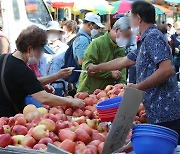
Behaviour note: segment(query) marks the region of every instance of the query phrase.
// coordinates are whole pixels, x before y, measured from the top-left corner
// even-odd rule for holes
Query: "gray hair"
[[[130,25],[129,17],[121,17],[121,18],[117,20],[113,26],[113,29],[119,28],[121,32],[122,31],[125,31],[131,28]]]

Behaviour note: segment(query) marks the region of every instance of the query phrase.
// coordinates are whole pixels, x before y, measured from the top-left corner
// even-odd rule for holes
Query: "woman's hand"
[[[54,94],[55,93],[55,89],[50,85],[48,84],[44,86],[44,90],[48,93]]]
[[[97,65],[91,64],[89,64],[86,69],[89,76],[90,75],[91,75],[95,73],[99,72],[97,68]]]
[[[68,68],[64,68],[66,69],[61,69],[58,73],[59,78],[65,78],[69,77],[72,73],[72,69]]]
[[[118,71],[112,71],[112,78],[116,79],[117,80],[122,76],[121,72],[117,70]]]
[[[72,106],[70,107],[83,108],[85,107],[85,104],[83,100],[75,98],[73,98],[70,105]]]

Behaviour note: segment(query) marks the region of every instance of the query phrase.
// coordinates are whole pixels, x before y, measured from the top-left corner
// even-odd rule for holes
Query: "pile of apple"
[[[141,103],[139,107],[139,110],[135,118],[134,124],[147,123],[147,121],[145,109],[143,104]]]
[[[29,105],[24,108],[23,114],[18,114],[13,117],[8,118],[6,117],[0,117],[0,147],[4,148],[9,145],[12,145],[32,149],[38,150],[42,150],[47,151],[47,144],[49,143],[53,144],[58,147],[72,153],[79,154],[86,154],[90,153],[95,154],[102,152],[104,142],[107,134],[109,130],[107,125],[101,124],[98,119],[90,119],[84,116],[76,117],[70,117],[64,114],[64,112],[67,112],[67,108],[65,111],[62,107],[56,107],[50,108],[49,106],[45,106],[37,109],[34,105]]]

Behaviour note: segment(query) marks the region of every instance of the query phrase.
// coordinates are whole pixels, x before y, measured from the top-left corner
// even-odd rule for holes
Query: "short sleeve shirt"
[[[26,96],[34,94],[43,90],[43,88],[40,83],[37,79],[35,75],[22,60],[18,59],[11,55],[10,55],[7,60],[5,67],[4,78],[7,89],[12,100],[14,104],[18,107],[20,111],[23,111],[23,109],[25,105],[25,98]],[[10,102],[6,96],[3,90],[1,82],[0,83],[0,117],[5,116],[12,116],[16,114],[14,109]],[[5,55],[1,55],[0,58],[0,72],[1,72],[3,60]]]
[[[153,25],[153,26],[147,29],[143,34],[138,42],[137,46],[138,46],[137,50],[129,53],[127,56],[130,60],[132,60],[136,62],[136,73],[137,83],[143,82],[145,80],[151,76],[158,68],[158,64],[163,61],[166,60],[171,60],[172,62],[172,56],[171,49],[163,34]],[[161,85],[157,85],[157,86],[146,91],[145,94],[143,102],[145,106],[147,113],[148,122],[151,123],[159,123],[176,120],[176,119],[180,119],[180,93],[178,89],[178,84],[175,73],[174,74],[173,76],[172,76],[163,83]]]
[[[85,51],[90,43],[92,39],[84,30],[80,29],[78,35],[81,35],[79,36],[74,40],[73,45],[73,52],[75,57],[79,58],[84,59],[84,55]]]

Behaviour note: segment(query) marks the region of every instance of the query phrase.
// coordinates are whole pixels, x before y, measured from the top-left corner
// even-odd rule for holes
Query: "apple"
[[[33,119],[31,123],[34,123],[32,124],[38,125],[42,119],[43,118],[38,117],[34,119],[34,121]]]
[[[61,120],[66,121],[67,120],[67,116],[65,114],[59,113],[55,115],[58,120]]]
[[[5,119],[1,118],[0,119],[0,126],[7,125],[8,124]]]
[[[72,108],[68,108],[65,112],[65,115],[72,116],[73,114],[73,109]]]
[[[61,142],[57,141],[56,140],[53,144],[58,147],[60,148]]]
[[[80,128],[84,130],[91,136],[92,134],[92,129],[85,123],[81,123],[83,124],[80,124],[78,128]]]
[[[83,112],[81,109],[76,109],[73,114],[73,116],[78,117],[83,116],[84,113]]]
[[[104,142],[101,142],[98,146],[98,153],[101,154],[102,154],[103,149],[104,145]]]
[[[14,117],[10,117],[9,120],[8,125],[11,127],[15,125],[15,118]]]
[[[100,132],[106,132],[104,131],[108,132],[109,130],[108,125],[103,124],[105,123],[101,123],[97,126],[97,130]]]
[[[73,126],[78,127],[79,125],[77,122],[71,121],[73,125]]]
[[[35,112],[31,112],[25,115],[25,117],[27,121],[28,122],[32,122],[34,119],[39,118],[40,118],[40,115],[38,111],[33,111]]]
[[[64,114],[64,110],[62,106],[55,106],[55,108],[56,108],[60,111],[58,112]]]
[[[49,119],[44,119],[40,121],[39,125],[45,125],[48,130],[51,131],[55,131],[56,127],[56,126],[55,122]]]
[[[42,104],[42,107],[47,109],[48,111],[51,107],[52,106]]]
[[[3,126],[0,126],[0,134],[5,134]]]
[[[63,122],[66,126],[66,128],[71,128],[69,127],[73,126],[73,123],[69,121],[65,121]]]
[[[68,125],[64,123],[62,123],[64,122],[60,120],[56,122],[56,131],[58,134],[59,130],[69,127],[68,126]]]
[[[99,133],[92,133],[92,137],[91,135],[92,140],[98,140],[102,142],[106,141],[105,140],[105,136],[103,134]]]
[[[38,108],[37,109],[37,110],[39,113],[42,118],[45,114],[48,114],[48,110],[46,108],[42,107]]]
[[[32,136],[32,132],[34,128],[35,127],[33,127],[29,129],[27,135],[28,135]]]
[[[88,110],[94,112],[96,111],[96,104],[93,105],[95,106],[87,106],[86,105],[85,110]]]
[[[28,135],[24,136],[24,137],[22,141],[22,145],[28,147],[33,148],[36,143],[36,140],[32,137],[33,136]]]
[[[93,117],[93,112],[89,110],[85,110],[84,112],[84,116],[88,116],[86,117],[91,118]]]
[[[72,117],[72,122],[77,122],[79,124],[85,123],[86,121],[86,120],[85,116],[80,116],[82,117]]]
[[[26,119],[23,114],[18,114],[14,117],[15,121],[15,125],[21,125],[25,126],[26,122],[27,124]],[[13,122],[13,121],[12,120],[12,122]]]
[[[106,100],[110,98],[106,97],[102,97],[104,98],[100,98],[98,102],[101,102]]]
[[[139,107],[138,114],[142,111],[146,110],[145,109],[143,103],[141,103]]]
[[[16,135],[26,135],[28,133],[28,129],[24,126],[20,125],[15,125],[12,129],[11,133],[13,136]]]
[[[96,122],[93,118],[93,120],[87,119],[86,118],[86,122],[89,127],[93,129],[97,129]]]
[[[107,85],[105,89],[106,93],[107,93],[115,87],[113,85],[109,85],[108,86]]]
[[[53,132],[50,132],[49,134],[49,138],[51,138],[53,142],[58,141],[59,141],[59,137]]]
[[[101,142],[102,141],[96,140],[91,141],[88,145],[94,145],[94,146],[98,147]]]
[[[12,144],[12,139],[10,135],[8,134],[4,134],[0,135],[0,146],[1,148],[5,148],[7,146]]]
[[[107,97],[107,95],[105,91],[101,91],[97,96],[97,99],[100,99],[104,97]]]
[[[143,113],[140,118],[140,122],[143,123],[147,123],[146,113]]]
[[[116,84],[114,87],[114,88],[123,89],[127,86],[124,84]]]
[[[120,96],[122,97],[124,94],[124,89],[121,89],[121,92],[117,95]]]
[[[92,97],[88,97],[84,99],[84,102],[86,106],[88,105],[92,105],[97,104],[98,100],[97,98]]]
[[[3,125],[4,133],[6,134],[10,134],[11,132],[11,127],[8,125]]]
[[[88,97],[89,97],[89,94],[85,92],[80,92],[76,94],[75,97],[76,98],[82,99],[83,100]]]
[[[96,89],[93,94],[96,95],[97,95],[103,90],[99,89]]]
[[[78,130],[77,128],[75,132],[76,134],[76,139],[77,141],[81,141],[85,143],[85,144],[89,143],[91,138],[90,137],[88,133],[83,129],[82,128],[78,128]]]
[[[67,139],[65,140],[61,143],[60,148],[71,153],[74,153],[75,149],[75,143],[71,140]]]
[[[94,152],[92,149],[86,147],[83,152],[82,154],[97,154],[95,153]]]
[[[85,145],[82,141],[77,141],[75,144],[75,152],[73,153],[78,154],[82,154],[85,149],[86,146]]]
[[[53,144],[53,140],[51,138],[47,137],[46,138],[42,138],[38,143],[39,144],[43,144],[47,145],[49,143]]]
[[[91,150],[93,154],[97,154],[97,147],[94,145],[87,145],[86,147],[87,149],[91,149]]]
[[[74,141],[76,137],[76,134],[72,131],[71,130],[66,128],[67,129],[61,129],[59,132],[59,137],[60,141],[63,141],[67,139]]]
[[[47,151],[47,146],[44,144],[36,144],[33,148],[34,150]]]
[[[12,136],[12,143],[14,146],[18,146],[22,145],[22,141],[23,141],[25,136],[23,135],[14,135],[16,136]]]
[[[32,137],[34,137],[37,141],[38,139],[38,141],[42,139],[42,138],[49,137],[49,130],[47,130],[46,126],[42,125],[40,125],[36,126],[34,129],[33,127],[32,133]]]
[[[76,132],[74,131],[78,128],[76,126],[72,126],[70,127],[71,131]]]
[[[25,125],[28,130],[31,130],[29,129],[36,127],[34,126],[38,126],[36,124],[32,123],[26,123],[26,125]]]
[[[32,104],[30,104],[26,106],[23,110],[23,114],[26,115],[33,112],[36,112],[37,110],[36,106]]]
[[[44,116],[43,118],[47,119],[51,119],[52,121],[57,122],[58,120],[58,119],[54,114],[50,113],[49,113],[45,115]]]

